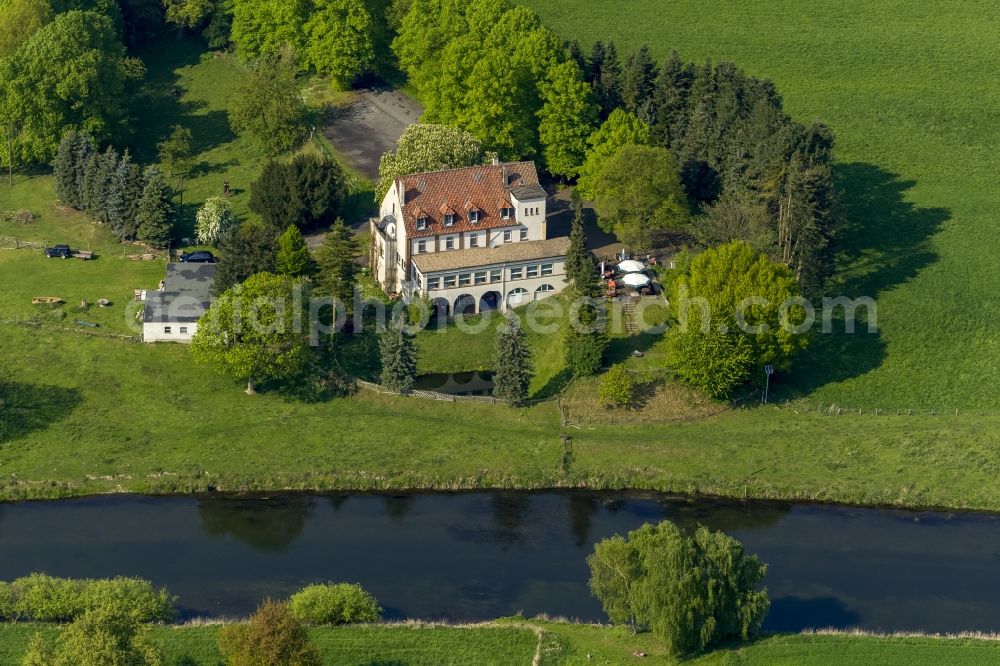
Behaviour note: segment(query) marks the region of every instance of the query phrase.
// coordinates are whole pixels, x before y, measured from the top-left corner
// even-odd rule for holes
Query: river
[[[766,580],[773,606],[764,628],[775,632],[825,627],[943,632],[1000,629],[1000,516],[992,514],[921,512],[827,506],[692,500],[648,493],[518,492],[401,495],[284,495],[271,498],[109,496],[52,502],[29,502],[0,505],[0,579],[8,580],[34,571],[73,577],[141,576],[176,593],[183,617],[247,615],[266,596],[285,597],[305,584],[330,580],[359,582],[377,596],[390,618],[477,620],[525,612],[594,620],[604,619],[599,604],[588,592],[586,558],[597,540],[661,519],[725,530],[770,565]]]

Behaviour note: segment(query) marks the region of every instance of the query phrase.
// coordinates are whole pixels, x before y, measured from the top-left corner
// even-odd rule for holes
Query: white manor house
[[[372,241],[371,264],[375,278],[387,293],[401,295],[406,301],[427,296],[442,313],[462,314],[514,307],[561,291],[566,286],[564,264],[569,241],[566,237],[547,239],[545,190],[540,186],[534,162],[496,163],[486,165],[414,174],[397,178],[381,202],[379,217],[371,220]]]

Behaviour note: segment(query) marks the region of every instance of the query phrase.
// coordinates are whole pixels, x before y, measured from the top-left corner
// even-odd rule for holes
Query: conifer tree
[[[75,203],[70,205],[79,210],[83,210],[84,204],[83,200],[84,190],[84,184],[87,166],[90,162],[91,158],[96,152],[94,141],[88,133],[79,133],[73,151],[72,163],[75,180],[75,185],[73,191],[75,195]]]
[[[591,376],[597,373],[602,366],[603,356],[608,344],[606,309],[599,300],[602,293],[602,285],[594,264],[592,255],[587,249],[582,217],[582,203],[574,192],[575,217],[571,225],[570,244],[566,260],[566,271],[571,299],[571,317],[564,333],[564,345],[567,367],[575,377]]]
[[[83,210],[102,223],[107,224],[109,220],[109,198],[114,172],[118,163],[118,153],[110,146],[102,153],[94,153],[88,162],[84,175],[84,186],[82,194],[83,202]]]
[[[651,119],[651,106],[657,75],[657,67],[651,56],[648,46],[643,45],[639,50],[629,56],[625,69],[622,82],[622,101],[625,108],[647,121]]]
[[[493,377],[494,384],[493,395],[497,398],[506,401],[513,406],[522,406],[527,398],[531,377],[533,373],[532,356],[527,344],[525,334],[516,315],[512,313],[507,316],[506,321],[497,328],[494,362],[495,371]]]
[[[592,75],[594,76],[593,85],[596,99],[601,111],[601,118],[605,119],[617,108],[622,104],[621,92],[622,76],[622,70],[616,46],[610,41],[602,47],[600,63],[591,62]]]
[[[276,271],[277,233],[267,224],[249,222],[233,226],[224,233],[218,244],[218,248],[224,259],[217,266],[214,279],[215,293],[222,293],[232,287],[243,282],[256,273]]]
[[[113,233],[121,240],[130,240],[135,237],[136,229],[135,214],[142,191],[140,183],[139,168],[133,161],[127,148],[115,165],[108,184],[106,207],[107,222]]]
[[[278,248],[276,258],[276,269],[278,273],[291,276],[300,276],[308,274],[311,268],[312,260],[303,235],[296,226],[290,225],[281,235],[278,239]]]
[[[357,269],[356,258],[359,251],[359,247],[350,229],[338,218],[325,238],[323,244],[316,253],[318,272],[316,280],[319,293],[324,296],[331,296],[339,300],[347,309],[351,305]]]
[[[382,367],[381,376],[382,385],[403,394],[409,393],[412,389],[416,378],[416,352],[413,336],[406,331],[403,317],[394,317],[387,327],[380,331],[378,337],[379,348]]]
[[[173,235],[173,218],[174,212],[172,202],[173,193],[159,169],[155,167],[148,167],[144,173],[144,184],[141,197],[137,209],[135,217],[138,238],[144,242],[154,247],[165,247]]]
[[[654,116],[652,120],[652,138],[656,144],[666,148],[674,148],[677,141],[683,134],[688,113],[688,102],[694,78],[694,69],[692,65],[681,60],[679,55],[675,49],[659,72],[653,97]]]
[[[75,130],[69,129],[63,136],[58,147],[53,164],[54,187],[57,196],[62,203],[73,208],[78,208],[81,206],[76,160],[78,153],[78,145],[81,140],[80,135]]]

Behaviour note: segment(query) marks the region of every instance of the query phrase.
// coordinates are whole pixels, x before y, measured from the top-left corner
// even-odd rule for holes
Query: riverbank
[[[315,628],[309,632],[327,665],[358,666],[380,663],[413,666],[464,666],[471,663],[486,666],[564,666],[595,663],[615,666],[636,663],[635,653],[646,653],[643,663],[664,665],[678,663],[664,656],[647,634],[634,635],[622,628],[533,620],[509,619],[475,625],[457,626],[421,623]],[[883,636],[837,634],[770,635],[747,646],[721,649],[683,663],[701,666],[736,663],[750,665],[795,664],[801,666],[845,666],[849,665],[916,666],[947,663],[953,666],[975,665],[1000,661],[1000,641],[958,637]],[[188,666],[214,666],[222,661],[216,643],[220,624],[153,627],[153,639],[163,651],[166,664],[184,664]],[[17,666],[30,638],[38,631],[54,642],[60,630],[56,625],[0,624],[0,666]]]

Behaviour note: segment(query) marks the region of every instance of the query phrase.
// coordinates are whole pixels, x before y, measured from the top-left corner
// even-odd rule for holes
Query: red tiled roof
[[[438,234],[463,232],[511,225],[511,220],[501,220],[500,209],[510,207],[510,189],[539,184],[537,172],[533,161],[470,167],[409,175],[396,179],[395,187],[402,186],[405,196],[402,214],[408,238],[433,236]],[[479,223],[470,223],[465,213],[479,208]],[[453,225],[444,227],[444,215],[448,212],[454,213],[456,218]],[[426,229],[416,229],[416,220],[422,213],[427,219]]]

